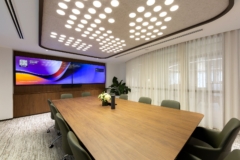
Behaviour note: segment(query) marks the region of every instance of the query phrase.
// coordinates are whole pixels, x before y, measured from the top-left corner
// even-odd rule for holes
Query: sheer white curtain
[[[223,46],[224,42],[222,33],[217,35],[211,36],[168,47],[154,51],[133,59],[126,63],[126,84],[133,90],[129,95],[129,100],[138,101],[139,97],[144,96],[152,98],[152,104],[160,105],[162,100],[167,99],[178,100],[181,104],[181,109],[203,113],[205,116],[201,123],[201,125],[212,128],[217,128],[221,129],[223,125],[223,52],[224,48]]]
[[[187,82],[187,96],[188,105],[184,106],[186,110],[202,113],[204,114],[204,118],[201,122],[201,125],[211,128],[222,128],[223,116],[223,48],[223,34],[218,34],[220,35],[216,35],[198,39],[186,43],[186,62],[187,64],[185,77]]]
[[[180,78],[179,65],[179,61],[178,46],[169,46],[171,47],[164,48],[144,55],[127,62],[126,67],[126,79],[127,85],[131,88],[132,92],[128,95],[130,100],[138,101],[139,98],[143,96],[147,97],[151,97],[152,101],[152,104],[160,105],[163,99],[174,99],[179,100],[179,84]]]
[[[225,38],[224,45],[225,48],[224,53],[225,51],[224,57],[225,61],[224,66],[224,74],[225,72],[224,79],[224,122],[227,122],[230,118],[234,117],[240,119],[240,30],[236,30],[228,32],[224,33]]]

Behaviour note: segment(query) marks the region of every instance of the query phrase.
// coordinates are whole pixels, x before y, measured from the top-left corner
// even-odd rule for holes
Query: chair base
[[[47,133],[50,133],[50,129],[53,128],[54,128],[55,125],[52,126],[47,129]]]
[[[50,143],[49,148],[53,148],[54,147],[54,143],[60,138],[63,136],[61,135],[57,137],[51,142],[51,145]]]
[[[62,158],[62,160],[67,160],[67,157],[71,155],[65,154]]]

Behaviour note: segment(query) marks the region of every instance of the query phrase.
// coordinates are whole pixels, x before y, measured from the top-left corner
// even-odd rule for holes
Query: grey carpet
[[[41,114],[37,115],[24,117],[20,118],[15,118],[11,120],[3,121],[0,122],[0,160],[44,160],[42,159],[49,160],[57,160],[61,159],[64,153],[61,149],[61,140],[60,138],[52,149],[48,147],[50,143],[57,135],[54,129],[52,128],[50,133],[46,132],[48,127],[53,126],[54,122],[50,117],[50,113]]]
[[[54,124],[54,121],[50,117],[50,113],[41,114],[19,118],[15,118],[11,120],[1,121],[0,124],[0,160],[44,160],[42,159],[49,160],[58,160],[62,158],[64,154],[61,148],[61,139],[57,142],[53,148],[49,149],[48,147],[51,141],[57,136],[55,131],[52,127],[50,134],[46,132],[48,128]],[[240,136],[239,134],[233,145],[232,149],[240,149]],[[73,159],[71,156],[69,159]]]

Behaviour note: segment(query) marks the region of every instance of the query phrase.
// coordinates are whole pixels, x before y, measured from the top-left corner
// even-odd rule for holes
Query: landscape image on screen
[[[99,65],[91,64],[75,63],[76,62],[72,63],[73,73],[73,84],[83,84],[100,83],[105,83],[105,66]]]
[[[69,69],[71,65],[71,62],[66,62],[62,61],[52,60],[38,58],[34,58],[19,56],[15,56],[15,77],[16,85],[28,85],[49,84],[72,84],[72,71],[73,70]]]

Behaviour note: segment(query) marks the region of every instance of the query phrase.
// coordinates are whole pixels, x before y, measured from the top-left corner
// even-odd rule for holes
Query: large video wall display
[[[102,65],[88,64],[76,62],[67,62],[55,60],[44,59],[38,58],[34,58],[19,56],[15,56],[15,85],[34,85],[57,84],[92,84],[101,83],[99,84],[105,83],[106,73],[106,68]]]

